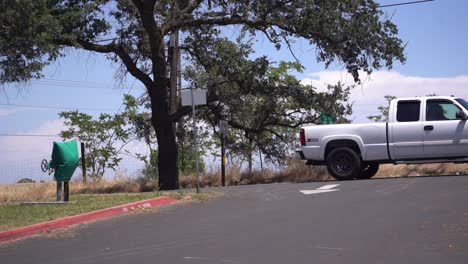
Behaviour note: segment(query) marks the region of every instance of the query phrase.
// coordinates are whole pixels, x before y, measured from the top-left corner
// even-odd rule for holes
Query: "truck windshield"
[[[468,110],[468,102],[463,99],[459,98],[460,99],[454,99],[459,103],[467,110]]]

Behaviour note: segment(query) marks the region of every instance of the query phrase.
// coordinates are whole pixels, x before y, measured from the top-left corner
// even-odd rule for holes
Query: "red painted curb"
[[[163,196],[130,203],[113,207],[76,215],[53,220],[18,228],[0,232],[0,243],[9,241],[59,228],[61,228],[89,221],[111,216],[126,213],[133,210],[143,208],[148,208],[176,202],[179,200],[167,196]]]

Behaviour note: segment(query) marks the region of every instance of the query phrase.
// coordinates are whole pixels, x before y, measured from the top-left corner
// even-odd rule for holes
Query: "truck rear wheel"
[[[340,147],[332,150],[330,152],[327,156],[327,160],[326,162],[328,171],[335,179],[340,180],[351,180],[359,176],[361,172],[362,163],[360,158],[358,154],[353,150],[349,148],[345,147]]]
[[[362,170],[358,176],[355,178],[360,179],[369,179],[373,177],[378,171],[379,169],[379,164],[377,163],[364,163],[362,169]]]

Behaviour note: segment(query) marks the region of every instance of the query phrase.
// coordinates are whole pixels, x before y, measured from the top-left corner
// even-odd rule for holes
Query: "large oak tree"
[[[159,152],[160,189],[178,189],[177,148],[172,123],[187,113],[183,107],[173,113],[169,111],[167,96],[170,84],[168,79],[166,43],[170,34],[178,30],[188,32],[192,29],[203,27],[215,27],[221,29],[230,25],[240,25],[253,34],[264,34],[278,49],[282,45],[291,46],[296,38],[307,39],[316,49],[316,59],[328,65],[337,59],[358,80],[358,70],[369,71],[383,67],[391,68],[394,60],[405,61],[402,42],[397,36],[397,27],[378,9],[379,5],[372,0],[246,0],[241,1],[223,0],[116,0],[6,0],[0,2],[0,83],[21,82],[42,77],[41,72],[44,67],[63,55],[68,47],[106,54],[109,59],[122,64],[127,72],[144,84],[151,100],[152,122],[156,132]]]

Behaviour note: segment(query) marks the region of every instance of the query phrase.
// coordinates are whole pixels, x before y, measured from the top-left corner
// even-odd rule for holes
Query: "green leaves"
[[[378,115],[371,115],[367,117],[368,119],[373,121],[376,122],[388,122],[389,114],[390,102],[394,99],[396,99],[396,96],[386,95],[383,97],[386,99],[387,103],[388,104],[380,106],[379,105],[378,110],[381,113]]]
[[[345,116],[351,114],[351,107],[347,102],[350,88],[343,87],[340,83],[329,86],[327,92],[317,92],[314,87],[302,85],[296,78],[293,73],[302,70],[302,65],[297,62],[286,62],[272,63],[265,57],[254,59],[248,59],[252,52],[250,41],[234,43],[224,38],[211,35],[211,38],[206,38],[203,31],[194,32],[191,39],[186,40],[185,45],[190,48],[192,63],[185,73],[185,77],[194,87],[208,89],[208,106],[200,110],[202,119],[213,127],[217,127],[220,120],[227,120],[234,131],[228,139],[228,148],[232,155],[248,155],[257,149],[261,149],[267,160],[277,163],[283,163],[294,148],[294,144],[298,127],[307,123],[318,123],[320,113],[328,113],[334,116],[340,122],[347,122]]]
[[[58,57],[63,55],[62,51],[65,46],[77,46],[76,38],[89,39],[94,39],[109,30],[109,25],[98,5],[108,1],[66,1],[26,0],[22,1],[8,0],[0,3],[0,55],[0,83],[25,82],[31,79],[42,77],[42,68],[55,61]]]
[[[115,170],[122,159],[119,155],[121,154],[126,144],[133,140],[127,117],[127,113],[116,114],[112,115],[104,113],[99,115],[96,119],[88,114],[76,111],[60,112],[59,115],[64,121],[65,126],[67,126],[66,130],[61,131],[60,136],[65,139],[77,139],[81,142],[85,143],[87,168],[91,173],[91,178],[98,179],[102,178],[107,168]]]

